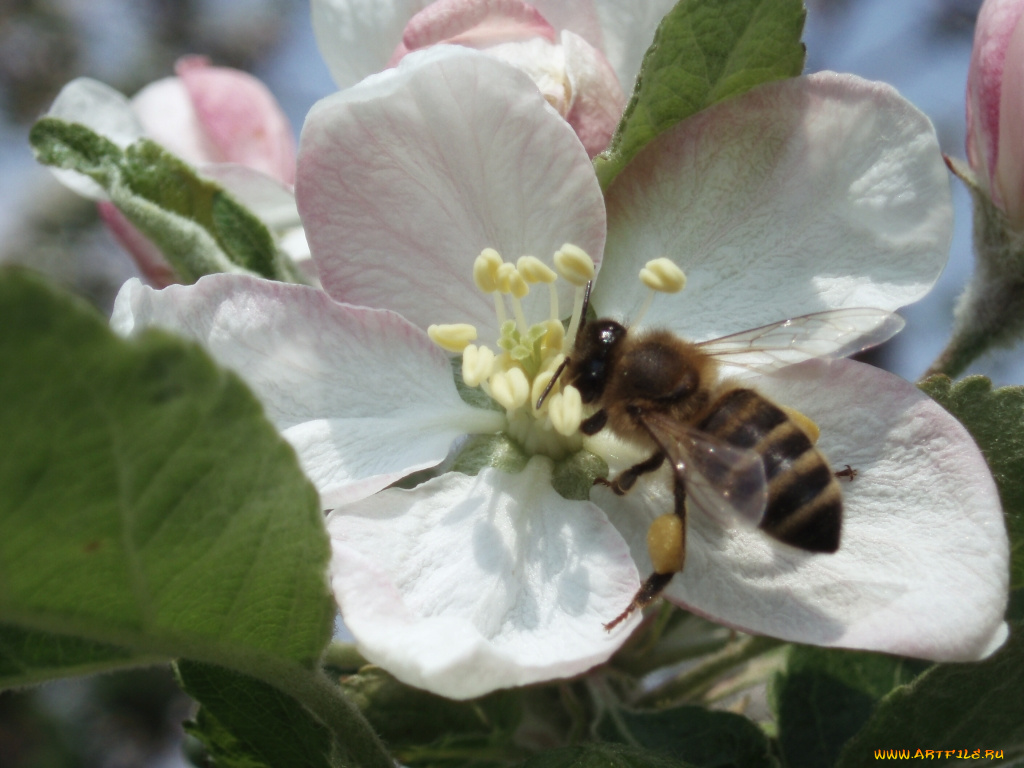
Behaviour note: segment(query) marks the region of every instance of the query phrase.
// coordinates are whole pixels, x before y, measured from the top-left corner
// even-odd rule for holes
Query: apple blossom
[[[320,492],[334,549],[330,579],[343,616],[364,655],[406,682],[455,698],[582,672],[614,653],[640,618],[634,614],[609,633],[602,626],[624,609],[651,568],[642,538],[650,520],[669,509],[665,476],[646,476],[623,498],[594,487],[582,466],[599,457],[613,473],[635,460],[628,447],[601,432],[584,440],[569,387],[559,385],[539,411],[535,401],[580,317],[579,286],[593,275],[595,310],[630,322],[649,292],[635,275],[650,260],[668,255],[687,272],[684,291],[656,299],[643,320],[700,341],[809,312],[867,306],[891,311],[926,294],[943,267],[950,236],[950,195],[933,129],[926,118],[886,86],[830,73],[771,83],[698,114],[653,141],[610,186],[606,207],[588,158],[574,134],[524,75],[477,53],[437,49],[320,101],[309,114],[300,144],[296,197],[325,292],[234,275],[213,275],[159,292],[132,280],[117,297],[112,323],[122,334],[155,324],[196,338],[251,385]],[[822,556],[792,549],[756,531],[729,528],[692,509],[686,568],[665,592],[668,599],[730,625],[795,641],[955,660],[983,658],[1004,640],[1009,551],[998,495],[983,458],[962,426],[915,387],[887,373],[849,360],[811,360],[768,374],[732,371],[780,403],[800,410],[820,426],[819,446],[833,462],[857,467],[857,480],[844,484],[844,531],[839,552]],[[429,466],[433,476],[408,490],[389,485]],[[457,386],[444,346],[463,350]],[[568,332],[555,321],[570,313]]]
[[[521,69],[531,77],[551,105],[571,124],[592,157],[606,147],[625,107],[625,93],[632,89],[643,55],[662,16],[675,4],[666,0],[627,3],[620,0],[533,0],[435,0],[431,2],[367,2],[363,0],[312,0],[313,23],[320,49],[338,85],[344,89],[366,76],[398,62],[406,53],[442,43],[473,47]]]
[[[211,66],[203,56],[183,57],[176,65],[176,75],[151,83],[129,101],[117,91],[89,78],[78,78],[64,87],[47,115],[84,124],[123,148],[143,136],[155,141],[231,191],[281,237],[282,247],[298,262],[310,258],[294,203],[295,143],[288,120],[267,88],[252,75],[235,69]],[[57,170],[55,175],[75,191],[98,200],[100,215],[152,284],[162,286],[178,281],[173,270],[158,249],[121,214],[95,182],[73,171]]]
[[[1024,26],[1021,22],[1024,6],[1022,0],[987,0],[982,6],[978,15],[968,77],[967,104],[967,151],[968,161],[979,185],[1018,228],[1024,225],[1024,147],[1020,138],[1024,129]]]
[[[957,302],[951,339],[927,372],[958,376],[974,359],[993,347],[1012,345],[1024,337],[1024,141],[1024,37],[1024,3],[1019,0],[985,0],[978,15],[968,77],[966,105],[968,167],[952,157],[946,163],[970,190],[974,205],[973,230],[976,267],[970,282]]]

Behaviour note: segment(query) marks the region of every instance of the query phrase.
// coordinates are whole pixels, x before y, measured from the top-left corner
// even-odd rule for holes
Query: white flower
[[[586,151],[525,76],[474,52],[435,51],[417,57],[320,102],[309,115],[300,144],[297,199],[325,292],[221,274],[159,292],[131,282],[118,297],[112,324],[122,332],[157,324],[194,337],[250,383],[320,490],[334,549],[330,578],[342,613],[362,652],[406,682],[455,698],[582,672],[613,654],[638,619],[635,614],[610,633],[602,626],[625,608],[650,567],[639,539],[651,518],[669,510],[664,478],[645,478],[622,499],[596,488],[587,501],[566,500],[552,489],[551,475],[573,457],[581,436],[558,437],[521,391],[539,386],[514,365],[467,362],[467,372],[503,402],[499,410],[471,407],[458,396],[447,356],[427,339],[431,323],[467,323],[491,350],[502,332],[487,274],[474,274],[474,257],[491,247],[511,262],[526,254],[546,262],[568,242],[591,254],[598,270],[593,300],[598,313],[630,321],[644,297],[636,273],[652,257],[670,256],[689,276],[682,294],[657,299],[643,321],[700,341],[813,311],[863,306],[893,310],[926,294],[944,265],[952,216],[945,172],[930,122],[888,87],[833,73],[773,83],[709,109],[661,136],[611,186],[606,210]],[[995,485],[977,448],[960,424],[908,382],[856,362],[811,361],[749,380],[768,396],[813,418],[821,428],[819,446],[836,467],[851,463],[860,475],[844,488],[844,530],[839,552],[820,556],[792,549],[756,531],[727,530],[699,513],[691,514],[687,569],[670,584],[667,597],[732,625],[797,641],[904,653],[942,660],[978,659],[1004,640],[1009,548]],[[460,435],[511,433],[524,449],[473,476],[448,470],[410,490],[382,489],[415,471],[442,463]],[[501,310],[530,324],[547,320],[553,300],[565,316],[576,291],[560,279],[553,295],[538,284],[517,303],[506,296]],[[614,466],[624,460],[601,432],[588,443]],[[433,333],[460,346],[472,335],[457,327]]]
[[[671,0],[534,0],[530,3],[516,0],[312,0],[313,24],[320,50],[337,84],[343,89],[399,61],[409,52],[440,44],[453,44],[478,49],[529,74],[551,105],[571,124],[592,157],[606,147],[621,115],[644,54],[659,22],[675,3]]]

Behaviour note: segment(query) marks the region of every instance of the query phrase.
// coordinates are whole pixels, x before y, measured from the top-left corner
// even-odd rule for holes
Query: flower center
[[[552,381],[570,351],[582,318],[585,287],[595,274],[594,262],[584,250],[567,243],[553,255],[554,270],[535,256],[523,256],[514,263],[506,262],[495,249],[484,249],[473,264],[474,282],[478,289],[492,296],[500,332],[494,347],[476,343],[477,329],[470,324],[431,325],[428,330],[429,337],[445,350],[462,354],[462,379],[467,386],[480,388],[506,411],[509,433],[527,452],[557,459],[580,450],[582,442],[579,428],[583,415],[580,393],[575,387]],[[522,301],[532,289],[546,284],[549,294],[549,312],[547,317],[531,324],[524,315]],[[567,329],[562,323],[556,286],[559,277],[575,286],[574,304]],[[550,385],[550,389],[538,409],[538,400]]]

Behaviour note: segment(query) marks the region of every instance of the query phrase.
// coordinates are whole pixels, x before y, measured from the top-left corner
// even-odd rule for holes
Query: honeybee
[[[880,309],[856,308],[808,314],[717,339],[693,344],[664,329],[635,333],[611,318],[586,321],[577,332],[573,350],[554,378],[578,388],[583,403],[598,408],[579,427],[586,436],[608,429],[621,439],[652,450],[648,458],[610,478],[597,480],[619,495],[627,493],[641,476],[669,463],[674,477],[673,511],[654,520],[648,532],[648,545],[654,569],[625,611],[604,626],[609,630],[656,598],[685,564],[687,502],[718,520],[741,520],[783,543],[814,553],[834,553],[840,545],[843,513],[842,492],[834,471],[816,446],[817,428],[810,419],[742,385],[719,381],[720,362],[766,372],[811,358],[846,356],[886,340],[903,328],[901,317]],[[837,473],[853,480],[854,470]]]

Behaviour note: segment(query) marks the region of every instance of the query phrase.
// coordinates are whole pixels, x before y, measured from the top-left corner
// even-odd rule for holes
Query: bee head
[[[628,330],[618,322],[608,319],[599,319],[584,324],[580,329],[569,367],[568,381],[579,390],[582,402],[586,404],[594,402],[602,396],[618,349]]]

